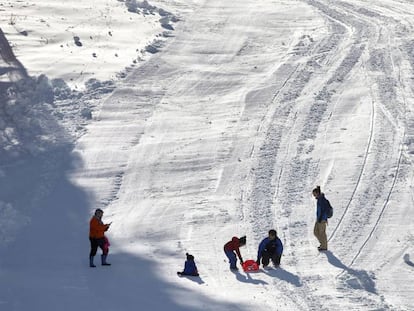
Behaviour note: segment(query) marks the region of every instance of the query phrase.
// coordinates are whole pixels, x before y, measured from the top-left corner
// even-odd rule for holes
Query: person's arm
[[[280,239],[281,238],[277,238],[276,252],[279,256],[280,255],[283,253],[283,245]]]
[[[236,253],[240,261],[243,262],[240,251],[239,246],[240,248],[239,239],[237,237],[233,237],[231,241],[232,243],[232,247]]]
[[[260,243],[258,248],[257,261],[256,261],[259,265],[260,261],[261,257],[262,257],[262,253],[265,247],[267,238],[263,240]]]
[[[188,274],[190,270],[190,266],[188,261],[185,261],[184,269],[183,272],[184,274]]]
[[[241,263],[243,263],[243,261],[240,251],[240,245],[239,240],[240,239],[236,238],[233,240],[234,250],[235,250],[238,257]]]
[[[317,203],[317,221],[319,224],[322,220],[322,208],[320,200],[318,198]]]

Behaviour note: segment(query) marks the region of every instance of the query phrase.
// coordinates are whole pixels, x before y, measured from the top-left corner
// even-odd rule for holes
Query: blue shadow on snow
[[[405,263],[410,266],[413,267],[414,267],[414,263],[410,260],[410,258],[409,254],[405,254],[403,258]]]
[[[328,262],[334,266],[343,270],[346,274],[341,274],[340,279],[348,286],[354,289],[361,289],[374,294],[377,294],[375,283],[372,276],[365,270],[357,270],[350,268],[345,265],[330,251],[325,251],[327,252],[322,252],[328,257]]]

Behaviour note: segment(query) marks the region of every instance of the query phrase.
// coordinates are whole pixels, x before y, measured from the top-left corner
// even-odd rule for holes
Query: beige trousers
[[[320,244],[320,247],[324,249],[327,249],[327,238],[326,231],[327,223],[326,221],[322,221],[321,223],[316,222],[314,228],[314,234],[315,236],[318,240]]]

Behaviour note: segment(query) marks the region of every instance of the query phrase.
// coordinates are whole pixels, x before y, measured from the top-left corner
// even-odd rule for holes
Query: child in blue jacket
[[[259,245],[257,259],[256,263],[260,266],[260,259],[265,269],[269,265],[270,259],[271,259],[275,267],[279,267],[281,258],[283,251],[283,245],[281,241],[277,236],[276,230],[272,229],[268,233],[268,237],[264,238]]]
[[[186,259],[184,269],[182,272],[178,272],[176,273],[180,276],[186,276],[184,275],[193,276],[199,276],[197,267],[194,260],[194,256],[190,254],[186,253]]]

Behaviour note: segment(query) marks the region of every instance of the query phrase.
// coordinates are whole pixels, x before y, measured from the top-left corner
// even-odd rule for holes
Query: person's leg
[[[318,248],[322,250],[326,250],[327,248],[327,240],[326,229],[327,223],[328,222],[324,221],[320,223],[316,222],[315,225],[314,229],[314,233],[318,240],[320,244],[320,245]]]
[[[319,235],[319,228],[318,224],[320,223],[316,222],[314,226],[314,236],[316,237],[320,244],[321,244],[320,238]]]
[[[94,256],[96,255],[98,247],[98,244],[96,239],[90,238],[90,244],[91,246],[89,258],[89,263],[90,267],[97,267],[94,264],[93,259],[94,261]]]
[[[272,261],[274,265],[274,266],[278,266],[280,265],[281,255],[280,253],[280,255],[276,254],[275,253],[272,257]]]
[[[321,245],[320,249],[323,250],[327,250],[328,246],[327,245],[327,238],[326,231],[327,223],[326,221],[322,221],[319,226],[320,226],[319,232],[320,236]]]
[[[265,267],[269,265],[269,262],[271,257],[269,253],[265,251],[265,252],[262,253],[262,261],[263,267]]]
[[[103,254],[108,255],[109,251],[109,245],[110,245],[108,240],[109,239],[105,238],[104,239]]]
[[[236,255],[233,251],[225,251],[225,253],[229,260],[230,264],[230,269],[234,270],[237,269],[236,262],[237,264],[237,260]]]
[[[107,257],[107,249],[105,247],[105,239],[103,238],[101,239],[97,239],[98,246],[100,247],[102,251],[101,260],[101,264],[104,266],[110,266],[111,264],[106,261]]]

